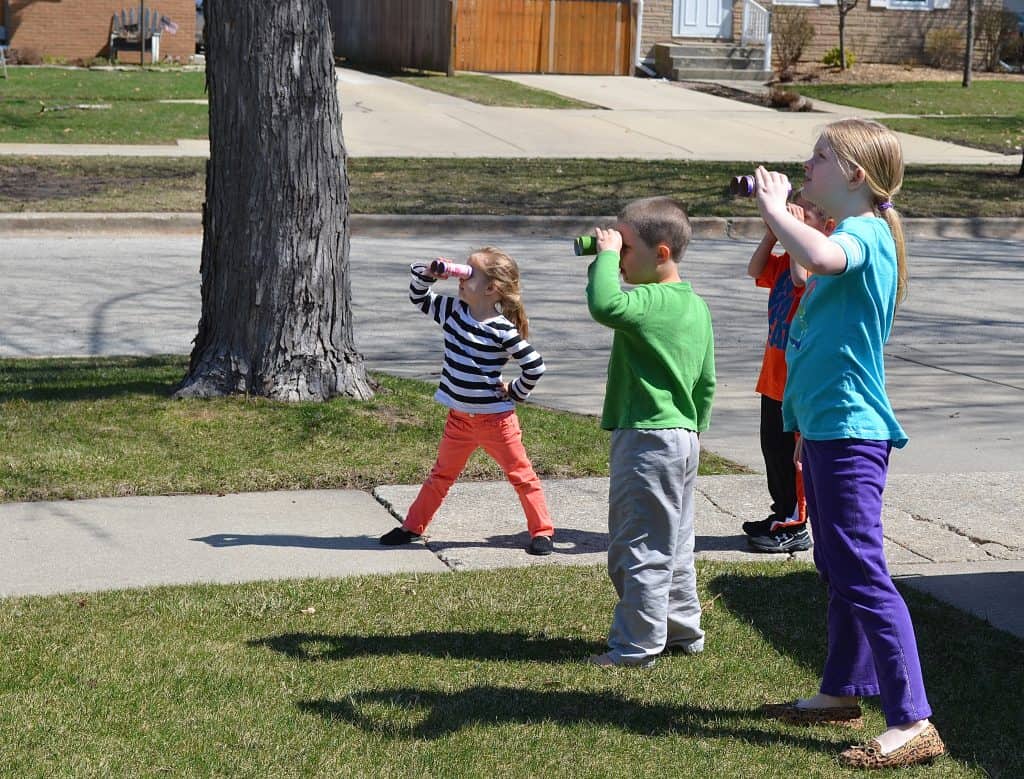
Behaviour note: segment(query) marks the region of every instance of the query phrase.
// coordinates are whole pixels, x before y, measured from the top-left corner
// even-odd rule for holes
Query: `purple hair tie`
[[[893,203],[887,200],[878,205],[878,211],[884,211],[893,208]]]

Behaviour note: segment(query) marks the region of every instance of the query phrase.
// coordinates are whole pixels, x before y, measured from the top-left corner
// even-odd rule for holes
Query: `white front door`
[[[728,40],[732,38],[732,0],[673,0],[673,37],[715,38]]]

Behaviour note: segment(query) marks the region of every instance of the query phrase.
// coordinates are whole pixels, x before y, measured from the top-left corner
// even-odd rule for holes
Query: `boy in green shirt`
[[[692,235],[685,209],[669,197],[656,197],[630,202],[620,214],[615,229],[596,229],[598,255],[588,268],[587,301],[592,318],[614,330],[601,427],[611,430],[608,571],[619,598],[608,635],[609,652],[589,658],[598,666],[652,666],[657,655],[669,648],[695,655],[704,645],[694,563],[694,496],[699,457],[699,433],[708,427],[715,386],[714,356],[711,317],[706,303],[679,277],[678,264]],[[619,274],[634,289],[623,291]]]

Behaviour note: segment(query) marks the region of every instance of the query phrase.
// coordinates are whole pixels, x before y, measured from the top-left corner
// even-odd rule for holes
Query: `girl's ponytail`
[[[905,237],[901,217],[889,200],[886,200],[887,207],[881,210],[881,216],[886,222],[892,234],[895,244],[897,259],[897,285],[896,304],[898,305],[904,301],[907,295],[909,278],[907,265]]]
[[[521,300],[521,296],[517,294],[516,296],[503,297],[500,303],[502,314],[514,324],[522,337],[528,340],[529,334],[529,325],[525,310]]]

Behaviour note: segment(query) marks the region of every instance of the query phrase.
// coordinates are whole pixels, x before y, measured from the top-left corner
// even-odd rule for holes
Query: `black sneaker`
[[[810,535],[805,526],[796,528],[791,527],[778,532],[748,537],[748,544],[757,551],[772,553],[789,553],[809,550],[812,546]]]
[[[526,552],[533,555],[544,556],[552,554],[553,550],[553,544],[551,536],[537,535],[532,538]]]
[[[380,538],[380,544],[388,546],[396,546],[406,544],[420,538],[421,536],[406,530],[401,527],[393,529]]]
[[[766,535],[770,532],[772,523],[776,521],[775,515],[770,515],[766,518],[759,521],[747,521],[742,523],[742,531],[749,536],[759,536]]]

